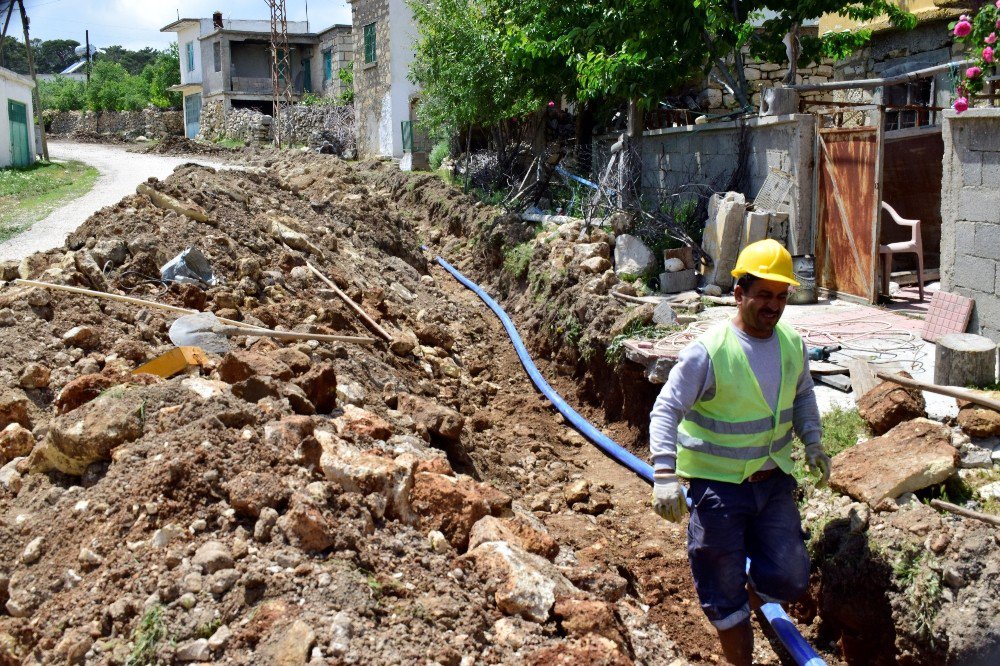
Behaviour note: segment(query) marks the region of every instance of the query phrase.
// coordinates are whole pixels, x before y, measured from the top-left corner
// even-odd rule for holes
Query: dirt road
[[[19,259],[32,253],[47,250],[62,245],[67,235],[79,226],[91,215],[102,208],[116,203],[126,196],[135,192],[135,186],[152,176],[162,179],[169,175],[178,165],[191,162],[220,167],[221,163],[195,156],[169,156],[129,153],[124,146],[63,142],[51,141],[49,145],[50,156],[56,160],[79,160],[98,169],[100,176],[92,190],[83,196],[56,210],[24,232],[0,244],[0,260]]]

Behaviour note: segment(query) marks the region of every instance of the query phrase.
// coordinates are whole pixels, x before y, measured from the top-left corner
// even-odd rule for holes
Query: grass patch
[[[869,435],[868,428],[856,409],[845,409],[836,405],[831,411],[821,417],[822,441],[824,450],[831,458],[856,444],[860,435]],[[818,479],[818,475],[814,479],[806,464],[804,453],[804,444],[796,437],[797,444],[793,447],[793,455],[795,464],[793,470],[793,476],[801,483],[805,481]]]
[[[527,274],[533,251],[533,243],[529,241],[517,245],[507,250],[504,254],[503,268],[515,279],[523,279]]]
[[[235,139],[227,138],[223,138],[215,141],[215,145],[216,145],[230,149],[241,149],[245,147],[244,141]]]
[[[0,169],[0,243],[26,230],[53,211],[66,203],[87,193],[93,186],[99,175],[96,169],[77,160],[63,163],[51,163],[39,162],[29,167]]]
[[[132,634],[131,639],[134,643],[134,648],[125,661],[126,666],[141,666],[157,663],[157,651],[159,644],[163,641],[167,634],[163,616],[163,607],[156,605],[149,609],[143,616]]]
[[[934,620],[940,607],[942,588],[940,576],[935,570],[937,558],[923,548],[908,546],[900,554],[893,564],[893,571],[899,587],[904,594],[915,617],[918,631],[925,637],[931,634]]]

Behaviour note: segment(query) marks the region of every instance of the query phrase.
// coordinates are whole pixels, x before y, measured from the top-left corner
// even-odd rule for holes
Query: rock
[[[204,573],[211,574],[223,569],[228,569],[233,567],[233,558],[229,549],[222,543],[218,541],[208,541],[198,548],[194,556],[191,561],[193,565],[202,567]]]
[[[96,329],[88,326],[77,326],[72,328],[63,335],[62,339],[65,344],[87,350],[95,349],[100,343],[100,335]]]
[[[610,639],[592,633],[581,637],[568,638],[530,653],[526,658],[526,663],[537,664],[557,664],[561,665],[580,664],[607,666],[631,666],[635,663],[664,663],[668,666],[680,666],[689,662],[678,659],[668,663],[664,661],[633,661],[627,654],[623,653],[619,645]],[[708,92],[718,92],[710,88]]]
[[[745,196],[737,192],[728,192],[724,194],[714,194],[709,198],[708,218],[703,235],[702,247],[712,260],[712,269],[705,276],[707,284],[719,287],[719,294],[730,289],[734,282],[731,272],[735,265],[739,250],[743,227],[746,204]]]
[[[863,503],[855,503],[851,505],[848,515],[849,528],[852,533],[859,534],[863,532],[867,529],[869,524],[871,511],[868,505]]]
[[[293,372],[286,364],[270,356],[246,350],[238,350],[225,354],[218,368],[219,378],[230,384],[235,384],[254,376],[262,376],[271,377],[285,381],[291,379]]]
[[[578,243],[573,246],[574,258],[576,261],[581,262],[595,258],[611,259],[611,249],[607,242],[596,242],[594,243]]]
[[[6,464],[0,467],[0,486],[16,495],[20,492],[23,482],[22,476],[17,467],[25,458],[14,458]]]
[[[231,393],[231,386],[224,382],[211,380],[195,376],[185,378],[181,381],[181,385],[205,401],[213,399],[219,396]]]
[[[424,325],[417,330],[416,335],[421,344],[440,348],[449,351],[453,350],[455,341],[453,335],[444,327],[438,324],[431,323]]]
[[[581,594],[548,560],[506,543],[493,541],[485,543],[470,551],[464,558],[473,562],[477,570],[487,582],[487,589],[492,590],[499,609],[509,615],[518,615],[526,619],[540,623],[546,622],[557,597],[568,597]]]
[[[308,371],[312,364],[310,357],[305,353],[297,349],[289,347],[282,347],[269,352],[268,355],[275,361],[282,363],[291,369],[291,371],[297,375]]]
[[[437,530],[431,530],[428,534],[428,542],[434,552],[441,553],[445,553],[451,550],[451,546],[444,535],[444,534]]]
[[[89,251],[83,250],[75,252],[73,258],[76,269],[82,274],[93,289],[99,291],[107,291],[108,287],[107,281],[101,268]]]
[[[231,568],[218,571],[210,576],[208,582],[208,588],[211,593],[218,597],[223,595],[231,589],[240,578],[240,573],[235,569]]]
[[[5,428],[12,423],[16,423],[28,428],[32,427],[29,414],[29,406],[30,402],[25,394],[19,390],[4,390],[0,395],[0,428]]]
[[[698,277],[697,272],[693,269],[686,269],[675,272],[664,272],[659,274],[659,284],[661,292],[670,294],[693,290],[697,285]],[[675,258],[668,261],[680,261]],[[713,295],[718,295],[722,292],[716,287],[719,293]]]
[[[398,399],[397,409],[404,414],[408,415],[418,424],[422,425],[430,433],[451,441],[459,441],[465,422],[464,416],[455,410],[411,394],[399,394]]]
[[[51,421],[47,436],[34,450],[30,459],[30,468],[34,471],[46,471],[55,469],[68,475],[81,476],[92,463],[111,460],[111,454],[117,447],[140,438],[144,430],[145,401],[143,397],[127,392],[122,393],[108,392],[78,408]]]
[[[568,483],[564,490],[564,494],[567,504],[571,506],[576,503],[586,503],[590,495],[590,487],[589,482],[585,479],[577,479]]]
[[[211,660],[211,650],[207,639],[201,638],[190,642],[178,648],[175,654],[175,660],[182,662],[202,662]]]
[[[392,436],[392,426],[378,415],[348,403],[344,408],[344,414],[337,419],[338,434],[351,433],[358,436],[369,437],[373,439],[386,440]]]
[[[474,524],[469,536],[469,549],[473,549],[483,543],[494,541],[504,541],[517,546],[529,552],[551,560],[559,553],[559,545],[550,535],[532,525],[524,518],[519,516],[512,518],[497,518],[493,516],[485,516]]]
[[[314,405],[317,413],[322,414],[329,414],[336,406],[336,374],[334,366],[327,361],[313,366],[304,374],[294,380],[295,384],[303,389],[307,397]]]
[[[48,387],[50,380],[50,372],[48,368],[37,363],[28,363],[22,370],[19,380],[19,384],[22,388],[29,389],[43,389]]]
[[[293,499],[291,508],[276,522],[291,544],[307,552],[322,552],[335,544],[337,527],[336,523],[317,507],[306,501],[297,501]]]
[[[390,349],[395,355],[404,356],[413,351],[419,343],[419,341],[415,333],[407,329],[403,329],[393,334],[390,343]]]
[[[438,530],[446,536],[453,547],[460,551],[464,551],[469,543],[469,536],[474,524],[485,516],[491,514],[491,504],[485,491],[493,490],[485,484],[478,483],[467,477],[460,478],[427,472],[420,472],[414,476],[410,499],[411,508],[420,518],[420,525],[423,530]]]
[[[277,507],[287,500],[291,492],[280,477],[274,474],[243,471],[225,484],[229,503],[239,515],[256,518],[260,515],[263,509]]]
[[[960,410],[957,417],[957,421],[963,432],[973,437],[988,437],[1000,435],[1000,412],[989,409],[964,400],[959,399],[957,402]],[[994,400],[1000,400],[1000,391],[974,391],[975,393]]]
[[[865,394],[858,402],[858,412],[876,435],[882,435],[901,423],[918,418],[926,417],[926,406],[922,391],[904,387],[889,381],[883,381]],[[901,376],[912,378],[904,371]]]
[[[959,461],[958,451],[951,445],[951,431],[942,424],[922,418],[900,424],[882,436],[874,438],[850,448],[834,457],[830,484],[833,489],[876,508],[886,499],[894,499],[907,492],[912,492],[944,481],[955,472]]]
[[[980,498],[984,499],[1000,499],[1000,481],[999,481],[981,485],[976,491]]]
[[[579,266],[583,272],[593,274],[602,274],[612,266],[611,262],[606,257],[593,257],[580,262]]]
[[[86,374],[73,379],[64,386],[55,399],[54,404],[59,414],[64,414],[96,398],[103,392],[120,383],[117,379],[101,374]]]
[[[592,633],[603,636],[620,644],[622,639],[612,607],[607,602],[572,599],[566,599],[555,602],[553,613],[566,633],[571,636],[581,636]]]
[[[27,565],[31,565],[37,562],[42,556],[44,541],[42,537],[37,537],[27,544],[21,555],[21,561]]]
[[[263,646],[260,652],[262,662],[276,666],[300,666],[308,663],[310,653],[316,638],[315,632],[302,620],[296,620],[276,640]]]
[[[250,403],[256,403],[266,398],[276,399],[280,397],[282,393],[280,382],[270,377],[264,376],[253,376],[233,385],[231,390],[234,395]],[[295,387],[298,395],[303,402],[297,406],[301,409],[308,402],[302,389]]]
[[[641,276],[656,265],[656,258],[652,251],[648,248],[642,240],[635,236],[627,234],[623,234],[616,237],[615,241],[614,256],[615,272],[619,277],[625,274],[632,276]]]
[[[675,312],[667,302],[663,301],[656,306],[654,310],[652,319],[654,323],[660,326],[672,326],[677,324],[677,316]]]
[[[107,263],[116,268],[124,264],[128,257],[128,249],[127,245],[123,240],[117,239],[104,239],[98,241],[93,249],[90,251],[93,258],[99,266],[104,267]]]
[[[352,382],[347,384],[338,384],[336,391],[338,403],[344,405],[354,405],[360,407],[364,404],[366,396],[364,388],[358,382]]]
[[[31,431],[25,428],[18,423],[10,423],[0,434],[0,468],[16,458],[27,456],[32,450],[35,445],[35,439]]]
[[[2,308],[0,311],[0,327],[11,327],[17,324],[16,316],[10,308]]]
[[[994,453],[993,449],[985,448],[969,443],[964,446],[961,451],[961,458],[958,466],[963,469],[991,469],[993,466],[993,457]]]
[[[411,516],[410,506],[413,481],[412,467],[384,457],[361,451],[329,431],[317,430],[314,435],[321,446],[320,467],[327,479],[337,483],[347,492],[359,492],[366,495],[375,493],[385,498],[390,516],[407,519]]]
[[[153,536],[150,541],[150,545],[154,548],[164,548],[172,541],[183,536],[185,532],[182,528],[174,524],[168,524],[154,532]]]
[[[208,646],[213,651],[217,651],[225,649],[232,635],[232,632],[227,625],[223,625],[218,628],[208,640]]]

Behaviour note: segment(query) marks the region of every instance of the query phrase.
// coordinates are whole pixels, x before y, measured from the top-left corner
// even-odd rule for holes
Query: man
[[[765,602],[792,602],[807,590],[810,561],[803,542],[799,514],[791,493],[797,484],[791,474],[792,429],[804,443],[808,466],[822,473],[822,484],[829,478],[830,461],[822,449],[819,417],[804,342],[792,328],[780,322],[790,286],[796,286],[790,253],[770,238],[747,246],[740,254],[734,271],[737,313],[733,319],[714,327],[683,350],[651,412],[650,445],[654,466],[653,510],[673,523],[681,521],[685,501],[678,477],[688,479],[691,516],[688,527],[688,549],[695,585],[702,608],[718,632],[725,659],[737,666],[752,664],[753,633],[750,624],[750,594]],[[747,557],[751,562],[748,576],[745,570]]]

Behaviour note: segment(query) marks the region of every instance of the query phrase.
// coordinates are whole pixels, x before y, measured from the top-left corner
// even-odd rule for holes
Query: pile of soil
[[[138,145],[130,151],[148,154],[173,155],[207,155],[219,157],[230,157],[241,152],[241,148],[231,148],[199,141],[194,141],[182,136],[167,136],[158,141]]]

